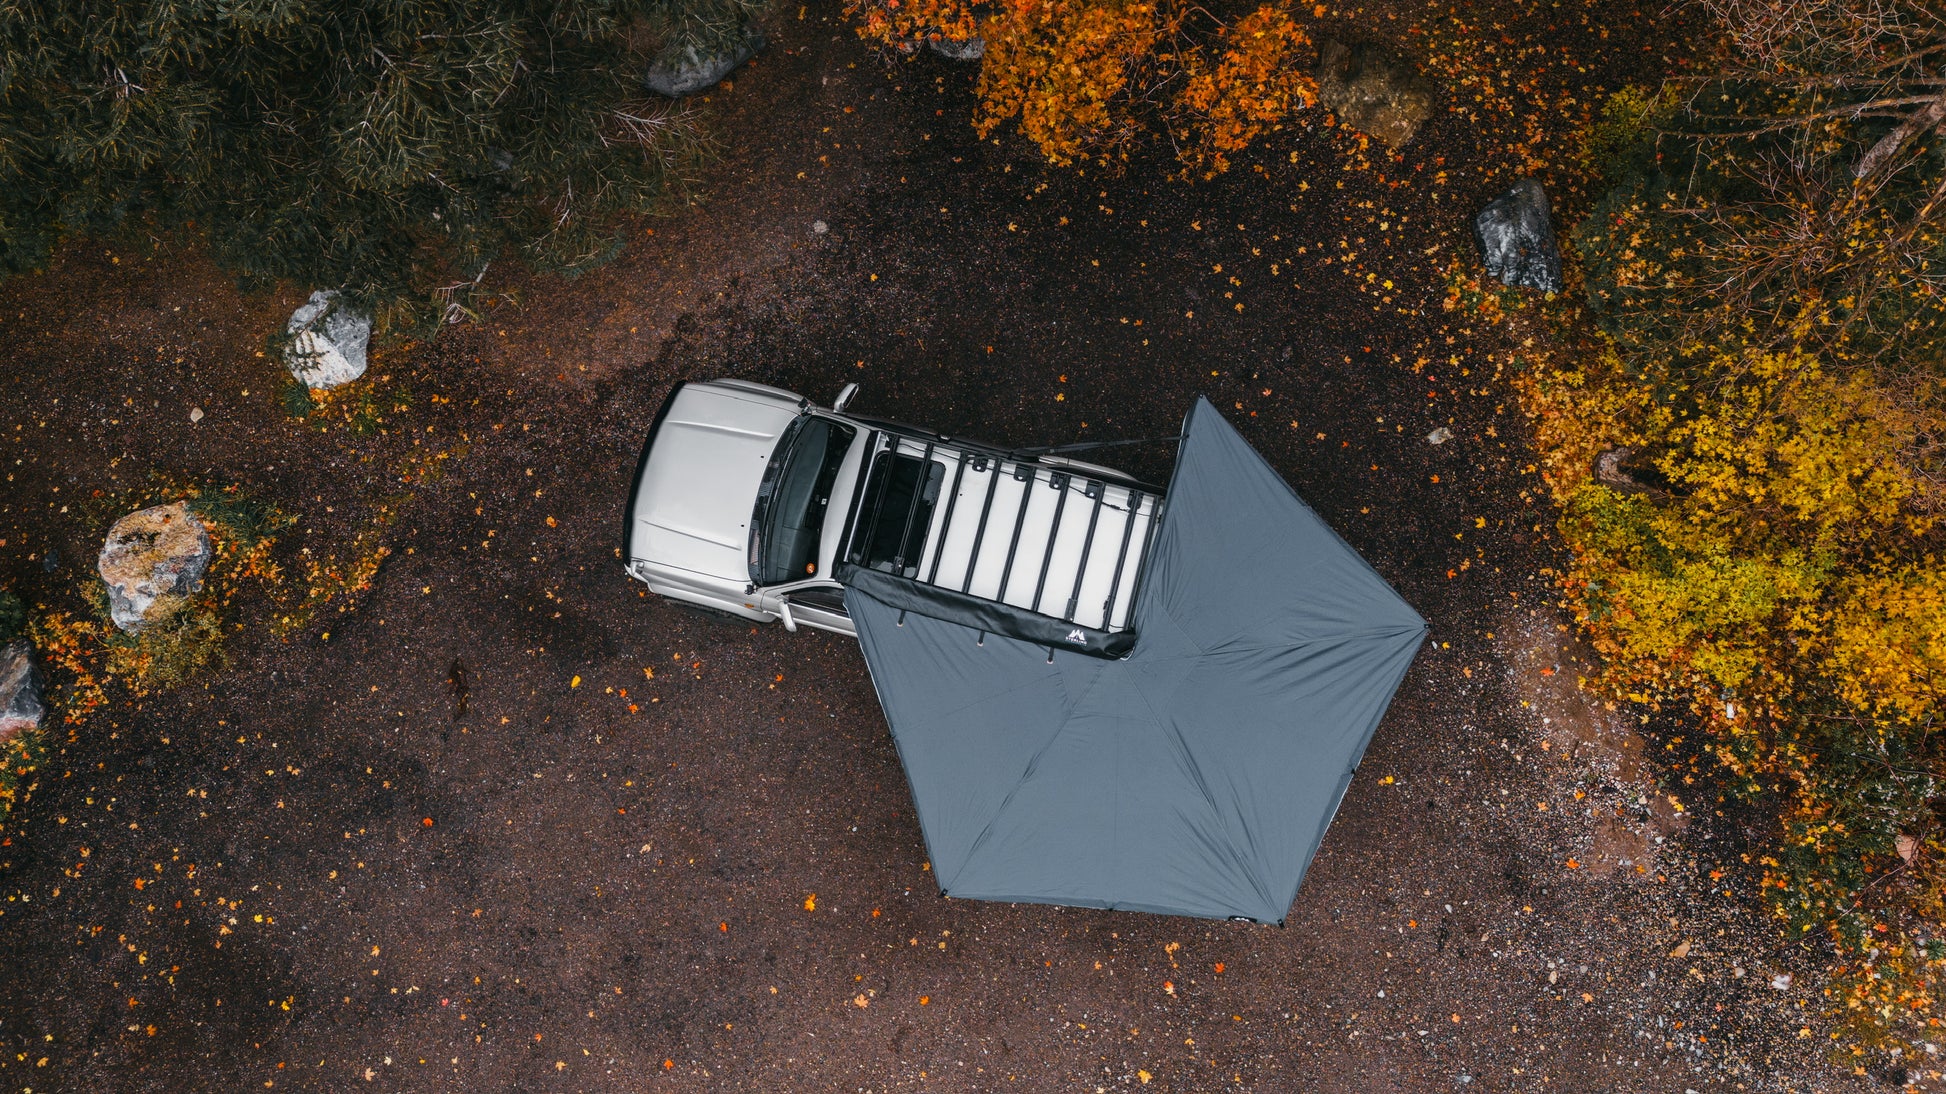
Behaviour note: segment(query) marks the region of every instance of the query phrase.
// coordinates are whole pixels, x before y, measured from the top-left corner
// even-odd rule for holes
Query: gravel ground
[[[266,636],[267,603],[239,603],[231,668],[170,694],[118,700],[55,744],[28,800],[0,830],[0,1087],[25,1091],[924,1090],[1761,1091],[1880,1088],[1898,1076],[1833,1067],[1816,1010],[1816,955],[1780,948],[1757,903],[1749,858],[1763,828],[1718,800],[1682,729],[1588,701],[1571,683],[1585,664],[1542,575],[1560,559],[1521,417],[1501,374],[1525,347],[1442,306],[1448,267],[1473,260],[1463,217],[1537,161],[1570,217],[1586,198],[1544,167],[1565,140],[1521,111],[1589,102],[1679,46],[1669,28],[1627,4],[1330,11],[1325,28],[1404,41],[1453,92],[1454,104],[1395,160],[1310,117],[1213,182],[1178,182],[1153,158],[1114,173],[1044,170],[1015,140],[972,137],[969,70],[932,57],[889,65],[854,41],[830,5],[778,13],[772,49],[705,104],[737,144],[700,182],[703,203],[650,220],[622,260],[577,282],[527,281],[482,323],[379,354],[363,391],[411,400],[370,430],[285,415],[262,341],[309,287],[245,297],[183,244],[74,246],[49,273],[2,285],[0,577],[38,604],[73,608],[102,534],[88,502],[156,474],[242,488],[303,516],[281,547],[288,570],[343,547],[383,509],[389,555],[369,593],[286,642]],[[857,380],[859,409],[1010,444],[1171,436],[1194,395],[1205,393],[1430,622],[1433,634],[1379,732],[1283,928],[939,898],[892,743],[855,644],[835,636],[716,622],[646,596],[620,573],[617,536],[636,447],[670,382],[739,375],[826,397]],[[1118,448],[1112,462],[1161,482],[1168,447]]]

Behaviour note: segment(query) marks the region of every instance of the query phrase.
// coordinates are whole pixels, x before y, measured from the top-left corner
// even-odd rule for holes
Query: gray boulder
[[[306,303],[294,312],[287,325],[288,340],[283,351],[284,363],[295,379],[313,389],[331,388],[357,379],[366,371],[368,345],[372,329],[372,317],[352,307],[334,290],[315,291]]]
[[[6,744],[23,732],[39,729],[45,714],[41,677],[33,656],[33,645],[24,639],[17,639],[0,647],[0,745]]]
[[[165,621],[182,608],[190,595],[199,590],[213,550],[207,529],[184,502],[145,509],[122,517],[112,526],[98,561],[98,572],[107,586],[113,623],[127,634],[138,634],[150,626]]]
[[[1350,45],[1327,39],[1319,44],[1319,63],[1315,74],[1320,101],[1354,129],[1379,139],[1395,152],[1406,145],[1433,110],[1438,90],[1407,61],[1371,44]]]
[[[1474,219],[1474,233],[1488,272],[1510,287],[1526,287],[1554,293],[1562,289],[1561,263],[1547,197],[1537,180],[1524,179],[1486,206]]]
[[[740,40],[715,48],[705,48],[694,45],[671,45],[655,58],[645,78],[646,85],[652,90],[672,98],[686,97],[714,86],[763,48],[767,39],[754,28],[749,28]]]
[[[957,61],[975,61],[983,58],[985,49],[983,38],[977,36],[961,41],[940,37],[929,38],[929,44],[932,51],[940,56]]]

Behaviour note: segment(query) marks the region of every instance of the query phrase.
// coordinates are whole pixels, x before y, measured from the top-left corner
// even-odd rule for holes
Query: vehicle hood
[[[748,581],[748,528],[761,479],[778,438],[797,413],[797,408],[772,399],[703,384],[688,384],[678,391],[653,437],[632,505],[630,545],[633,558],[733,581]]]

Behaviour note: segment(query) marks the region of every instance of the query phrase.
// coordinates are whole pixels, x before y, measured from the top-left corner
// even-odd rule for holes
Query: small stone
[[[827,233],[829,229],[828,225],[825,221],[820,219],[813,222],[811,227],[814,234],[822,235]]]
[[[122,517],[111,528],[98,561],[98,572],[107,586],[113,623],[125,633],[136,634],[173,616],[200,587],[213,550],[207,530],[184,501],[142,510]]]
[[[1326,39],[1319,44],[1319,62],[1316,73],[1319,100],[1348,125],[1385,143],[1394,153],[1405,146],[1432,112],[1437,89],[1414,69],[1411,63],[1369,44],[1350,45]]]
[[[1445,443],[1453,437],[1453,433],[1451,429],[1445,426],[1440,426],[1426,436],[1426,441],[1435,446]]]
[[[1474,234],[1488,272],[1510,287],[1527,287],[1550,293],[1562,290],[1561,263],[1547,197],[1539,182],[1525,178],[1486,206],[1474,219]]]
[[[1775,990],[1786,991],[1791,988],[1794,978],[1791,973],[1780,973],[1773,976],[1769,986]]]
[[[644,79],[645,84],[652,90],[672,98],[682,98],[715,86],[765,46],[765,37],[753,27],[747,29],[740,39],[714,47],[701,47],[695,44],[670,46],[656,57]]]
[[[305,305],[295,310],[286,326],[289,340],[283,351],[284,363],[295,379],[312,389],[331,388],[356,380],[366,372],[368,346],[372,328],[371,317],[352,307],[333,289],[313,292]]]
[[[205,415],[204,411],[199,407],[192,407],[188,416],[191,423],[197,423],[201,421]]]
[[[41,677],[34,659],[32,644],[24,639],[17,639],[0,647],[0,745],[6,744],[22,733],[39,729],[45,714]]]

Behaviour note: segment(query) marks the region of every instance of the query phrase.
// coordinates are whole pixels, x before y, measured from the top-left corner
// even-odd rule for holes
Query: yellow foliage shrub
[[[1821,647],[1823,666],[1843,703],[1869,717],[1922,725],[1940,717],[1942,692],[1946,690],[1946,564],[1929,554],[1917,563],[1887,572],[1868,573],[1848,578]]]
[[[1946,424],[1920,401],[1893,398],[1879,374],[1861,367],[1835,373],[1812,353],[1723,346],[1701,361],[1647,363],[1599,337],[1574,365],[1535,364],[1518,379],[1574,558],[1561,579],[1579,620],[1606,663],[1593,684],[1613,696],[1653,705],[1684,704],[1697,716],[1738,793],[1775,803],[1781,825],[1775,853],[1763,859],[1765,900],[1792,936],[1829,931],[1839,954],[1830,990],[1834,1008],[1858,1043],[1910,1048],[1901,1024],[1930,1020],[1946,970],[1946,850],[1929,821],[1937,786],[1946,785],[1946,752],[1933,731],[1946,702],[1946,568],[1936,548],[1937,486],[1924,460],[1923,438]],[[1593,472],[1598,457],[1627,447],[1634,484],[1604,480]]]
[[[1763,863],[1763,900],[1790,938],[1826,942],[1835,958],[1824,991],[1857,1059],[1874,1046],[1899,1070],[1936,1050],[1946,972],[1946,738],[1939,733],[1946,665],[1946,537],[1937,522],[1946,483],[1946,299],[1939,273],[1946,250],[1946,140],[1938,126],[1937,62],[1946,38],[1936,1],[1711,0],[1723,41],[1703,70],[1612,96],[1585,132],[1580,162],[1603,183],[1597,202],[1568,236],[1586,307],[1551,309],[1581,356],[1572,365],[1529,359],[1520,383],[1573,560],[1564,578],[1570,602],[1608,663],[1596,683],[1620,698],[1690,707],[1725,767],[1725,788],[1776,814],[1777,828]]]

